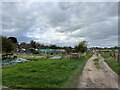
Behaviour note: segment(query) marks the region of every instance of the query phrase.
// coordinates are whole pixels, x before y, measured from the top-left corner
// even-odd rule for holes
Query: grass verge
[[[111,69],[117,73],[119,76],[120,74],[120,62],[118,62],[118,61],[111,58],[106,58],[105,60],[108,65],[109,65]]]
[[[88,54],[80,58],[81,62],[82,60],[81,65],[80,63],[78,67],[73,74],[69,77],[67,81],[63,87],[76,88],[78,86],[79,82],[79,77],[82,73],[84,67],[87,61],[92,55],[94,53],[86,53]]]
[[[111,52],[101,52],[101,54],[104,58],[106,62],[114,72],[116,72],[119,76],[120,74],[120,62],[112,58],[110,55]]]

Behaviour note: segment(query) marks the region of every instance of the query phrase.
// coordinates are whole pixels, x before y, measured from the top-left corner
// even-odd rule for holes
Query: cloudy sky
[[[2,35],[9,37],[9,36],[13,36],[17,37],[19,43],[20,42],[30,42],[30,40],[34,40],[41,43],[48,44],[56,44],[61,46],[65,46],[65,45],[69,46],[73,46],[77,44],[79,42],[84,40],[87,41],[89,46],[101,46],[99,47],[116,46],[118,43],[118,3],[116,2],[105,2],[107,3],[99,2],[6,2],[2,3]]]

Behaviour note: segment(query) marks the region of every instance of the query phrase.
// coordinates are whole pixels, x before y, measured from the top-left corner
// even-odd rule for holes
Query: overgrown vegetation
[[[113,70],[114,71],[119,75],[120,75],[120,64],[118,63],[119,62],[113,59],[108,58],[104,60],[107,62],[107,63]]]
[[[99,59],[97,58],[95,59],[94,60],[94,64],[98,70],[102,68],[101,67],[99,63]]]
[[[87,42],[85,41],[80,42],[77,46],[76,44],[75,49],[76,52],[80,52],[83,53],[87,51]]]
[[[120,74],[120,62],[116,60],[112,57],[111,57],[110,53],[111,55],[112,51],[108,51],[106,52],[105,50],[104,52],[100,52],[101,54],[104,58],[106,62],[111,68],[111,69],[117,73],[119,76]]]
[[[75,82],[74,81],[75,77],[77,80],[77,75],[81,73],[85,64],[87,60],[91,55],[87,55],[89,54],[86,55],[81,57],[82,58],[74,59],[70,59],[52,60],[38,60],[38,61],[25,63],[13,65],[14,66],[3,67],[3,79],[2,77],[3,83],[2,81],[4,87],[5,86],[12,88],[60,88],[64,87],[68,88],[73,85],[74,85]]]
[[[13,39],[5,37],[0,36],[0,38],[2,41],[2,50],[1,48],[2,53],[7,53],[5,52],[9,53],[13,51],[15,51],[16,46],[17,42],[17,39],[15,43],[15,41],[13,41]]]

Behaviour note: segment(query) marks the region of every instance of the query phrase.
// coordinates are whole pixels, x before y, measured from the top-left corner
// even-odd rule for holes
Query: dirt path
[[[78,87],[79,88],[118,88],[118,76],[115,72],[114,73],[111,69],[106,63],[103,58],[99,55],[94,54],[87,62],[85,66],[82,74],[79,79],[80,79],[79,82],[80,80]],[[101,69],[97,69],[96,66],[95,64],[94,66],[94,61],[95,63],[94,59],[96,59],[97,57],[99,62],[100,68]]]

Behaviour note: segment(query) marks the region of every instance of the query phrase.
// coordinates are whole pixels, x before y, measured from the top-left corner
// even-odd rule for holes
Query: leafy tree
[[[30,44],[31,48],[37,48],[37,46],[36,42],[32,40],[31,42],[30,40]]]
[[[20,42],[20,48],[22,48],[27,49],[27,45],[26,42],[22,42],[21,44]]]
[[[83,53],[87,51],[87,42],[85,41],[80,42],[77,46],[76,44],[75,49],[76,52],[80,52]]]
[[[9,38],[12,42],[13,43],[17,43],[17,38],[13,37],[9,37],[8,40]]]
[[[57,49],[58,48],[57,45],[50,45],[49,47],[52,49]]]
[[[2,38],[2,52],[11,52],[15,49],[13,44],[11,40],[6,37],[1,36],[0,38]]]
[[[10,39],[13,44],[14,50],[15,53],[16,49],[18,46],[17,38],[15,37],[11,37],[7,38]]]

